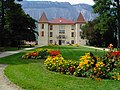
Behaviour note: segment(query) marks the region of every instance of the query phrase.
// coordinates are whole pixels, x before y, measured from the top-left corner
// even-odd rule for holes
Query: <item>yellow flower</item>
[[[111,76],[111,78],[116,79],[116,77],[115,76]]]
[[[118,75],[118,80],[120,80],[120,75]]]

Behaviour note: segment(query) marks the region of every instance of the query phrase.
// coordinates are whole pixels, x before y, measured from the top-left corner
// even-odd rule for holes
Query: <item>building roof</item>
[[[78,17],[76,22],[81,23],[86,23],[86,22],[82,14],[80,13]]]
[[[45,13],[43,12],[42,16],[41,16],[39,21],[42,22],[48,22],[48,20]]]
[[[86,22],[82,14],[83,13],[80,13],[75,23],[74,21],[63,18],[58,18],[48,21],[48,20],[45,13],[43,11],[43,13],[40,18],[39,22],[44,23],[57,24],[69,24],[82,23],[86,23]]]
[[[55,19],[54,19],[50,21],[49,22],[49,23],[54,24],[75,24],[75,22],[71,20],[68,20],[64,18],[57,18]]]

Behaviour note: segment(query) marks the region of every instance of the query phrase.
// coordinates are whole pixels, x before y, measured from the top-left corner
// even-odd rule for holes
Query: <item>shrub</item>
[[[87,77],[95,79],[95,80],[108,79],[120,80],[120,59],[117,58],[117,59],[110,56],[110,54],[107,55],[101,58],[100,57],[96,57],[91,53],[87,53],[83,56],[80,57],[80,61],[79,63],[69,60],[64,60],[64,59],[60,53],[59,55],[60,51],[58,54],[58,51],[51,51],[52,53],[45,61],[44,63],[46,66],[48,70],[59,72],[66,74],[78,76]]]
[[[75,76],[89,76],[91,69],[95,66],[96,62],[96,58],[94,57],[92,53],[86,53],[85,56],[80,57],[80,62],[77,68],[76,67],[76,71],[74,73]]]
[[[34,51],[33,52],[29,52],[23,55],[22,58],[25,59],[34,59],[38,56],[38,52]]]
[[[87,53],[83,56],[80,57],[80,59],[79,63],[71,60],[65,60],[60,53],[60,51],[58,50],[53,50],[43,49],[41,48],[31,52],[25,54],[25,55],[22,56],[22,58],[29,59],[29,58],[36,59],[47,59],[44,62],[45,65],[48,70],[62,73],[70,75],[80,76],[84,77],[88,77],[96,80],[107,79],[120,80],[120,52],[118,51],[112,52],[114,51],[107,52],[109,53],[102,57],[99,57],[95,56],[91,53]]]
[[[60,51],[58,50],[52,50],[48,53],[52,56],[56,56],[60,54]]]
[[[25,59],[46,59],[49,54],[48,50],[46,49],[38,48],[40,49],[38,49],[35,51],[29,52],[23,55],[22,58]]]
[[[48,50],[46,49],[40,49],[42,50],[38,50],[38,54],[37,59],[46,59],[49,54]]]
[[[77,63],[70,60],[67,61],[66,59],[65,61],[61,54],[58,55],[54,56],[55,57],[51,56],[48,56],[48,57],[45,61],[44,63],[46,66],[48,70],[59,72],[66,74],[73,74],[75,70]]]

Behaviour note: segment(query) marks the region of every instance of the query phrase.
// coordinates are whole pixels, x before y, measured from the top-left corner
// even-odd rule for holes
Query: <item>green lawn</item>
[[[0,51],[2,52],[7,51],[14,51],[19,50],[18,47],[0,47]],[[19,48],[22,49],[24,48]]]
[[[48,71],[45,67],[43,63],[44,63],[44,60],[22,60],[21,57],[24,53],[20,53],[18,54],[9,56],[4,58],[0,58],[0,63],[9,64],[9,66],[5,69],[5,73],[8,78],[13,82],[23,88],[27,90],[119,90],[120,88],[120,81],[109,80],[105,80],[99,81],[93,80],[89,78],[78,77],[67,75],[62,74],[54,72]],[[91,51],[95,53],[94,50],[95,49],[91,49],[80,47],[70,47],[72,46],[66,47],[59,47],[53,46],[55,47],[42,47],[44,48],[59,49],[64,57],[70,59],[72,58],[70,57],[75,57],[71,59],[73,59],[77,60],[77,59],[79,56],[76,55],[81,55],[85,53],[83,52]],[[104,54],[103,53],[103,51],[98,51],[97,55],[98,53],[102,53],[98,55]],[[80,54],[77,54],[78,53]]]
[[[54,47],[47,46],[42,47],[45,48],[51,49],[60,50],[61,53],[66,60],[70,59],[73,60],[79,60],[80,56],[85,55],[85,53],[91,52],[95,55],[102,56],[106,53],[102,50],[98,50],[96,51],[95,49],[87,48],[80,46],[82,47],[77,47],[73,46],[75,47],[71,46],[52,46]]]

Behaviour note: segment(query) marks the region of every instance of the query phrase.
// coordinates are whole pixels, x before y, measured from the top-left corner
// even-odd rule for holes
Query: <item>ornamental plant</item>
[[[88,76],[89,76],[90,73],[92,68],[95,66],[96,62],[97,59],[94,57],[92,53],[86,53],[85,56],[81,56],[80,58],[80,62],[77,68],[76,67],[76,71],[74,73],[75,76],[85,76],[83,77]]]
[[[46,59],[49,54],[49,50],[47,49],[41,49],[36,51],[38,51],[38,54],[37,59]]]
[[[23,59],[46,59],[49,54],[48,49],[44,49],[40,48],[35,51],[32,51],[27,53],[22,56]]]
[[[107,52],[109,53],[107,54],[101,58],[100,58],[99,62],[98,60],[95,66],[92,71],[91,76],[90,74],[90,78],[96,78],[109,79],[120,80],[119,75],[120,77],[120,57],[118,53],[116,55],[116,52],[110,51],[111,52]]]
[[[56,56],[60,54],[60,51],[58,50],[52,50],[48,53],[52,56]]]
[[[53,56],[55,57],[51,56],[48,56],[48,57],[45,61],[44,63],[46,67],[48,70],[62,73],[67,74],[73,74],[75,70],[76,66],[77,68],[77,63],[70,60],[64,60],[64,59],[60,53],[59,55]]]
[[[46,66],[48,70],[54,71],[58,71],[59,67],[62,66],[63,62],[64,64],[64,57],[63,59],[62,55],[57,55],[56,57],[48,56],[44,63]]]
[[[25,59],[33,59],[37,58],[38,54],[38,52],[34,51],[33,52],[29,52],[23,55],[22,58]]]
[[[51,50],[39,48],[40,49],[34,50],[36,51],[29,52],[22,56],[22,58],[29,59],[47,59],[44,62],[45,65],[48,70],[58,72],[65,74],[79,76],[84,77],[88,77],[96,80],[107,79],[120,80],[120,57],[119,53],[120,53],[119,51],[112,51],[110,50],[105,56],[101,57],[94,56],[91,52],[90,54],[90,52],[85,54],[85,55],[80,57],[80,61],[78,62],[77,62],[70,60],[65,60],[60,53],[60,51],[58,50]]]

